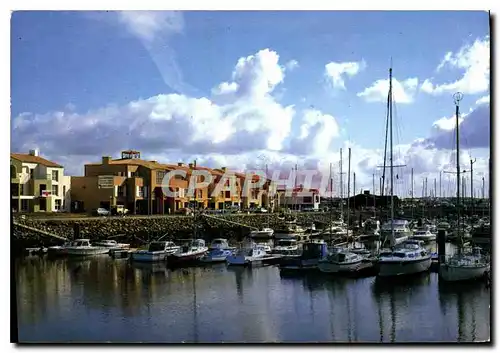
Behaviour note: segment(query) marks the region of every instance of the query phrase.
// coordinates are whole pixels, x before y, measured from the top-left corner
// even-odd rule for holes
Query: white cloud
[[[401,82],[394,78],[392,79],[393,91],[393,96],[396,103],[412,103],[415,92],[418,85],[418,78],[409,78]],[[387,99],[389,88],[389,79],[381,79],[374,82],[371,86],[366,88],[361,92],[356,95],[368,102],[385,102]]]
[[[291,61],[287,62],[285,66],[287,70],[291,71],[299,67],[299,64],[297,60],[289,60]]]
[[[173,33],[181,33],[184,26],[183,18],[180,12],[172,11],[119,11],[118,14],[119,19],[127,28],[131,33],[146,41],[153,41],[158,35],[163,36]]]
[[[425,80],[420,89],[427,93],[436,95],[458,91],[467,94],[477,94],[485,92],[489,89],[490,73],[490,39],[487,35],[484,39],[476,39],[473,44],[464,45],[457,53],[448,52],[438,66],[436,71],[441,71],[446,68],[462,70],[463,77],[452,82],[440,84],[433,84],[430,79]]]
[[[278,84],[282,83],[285,75],[285,68],[279,65],[279,55],[275,52],[268,49],[262,49],[254,55],[240,58],[237,63],[232,75],[233,82],[225,82],[221,83],[215,93],[222,95],[227,95],[231,94],[237,97],[244,97],[253,99],[265,97],[273,91]]]
[[[345,89],[345,81],[346,77],[352,77],[354,76],[366,68],[366,62],[363,60],[359,62],[331,62],[325,65],[325,75],[329,80],[334,88]]]
[[[308,140],[302,152],[296,145],[293,152],[303,155],[311,144],[318,153],[325,150],[330,139],[337,135],[338,127],[334,118],[319,111],[306,111],[298,115],[292,105],[283,106],[275,100],[275,88],[284,81],[285,74],[277,53],[265,48],[253,55],[238,59],[232,74],[232,81],[219,84],[214,88],[212,97],[195,98],[180,94],[163,94],[145,99],[136,100],[121,106],[112,105],[84,113],[73,111],[57,111],[44,114],[24,113],[14,117],[12,122],[13,150],[26,151],[34,146],[39,147],[47,156],[65,161],[78,161],[87,156],[118,155],[122,149],[135,148],[152,155],[168,157],[176,155],[232,156],[264,150],[285,152],[286,143],[291,137],[292,119],[296,119],[308,129]],[[55,124],[53,129],[40,128],[46,124]]]
[[[490,101],[490,95],[487,95],[482,97],[476,101],[476,105],[486,104],[487,102],[489,105]]]
[[[454,130],[456,126],[456,118],[457,117],[454,116],[450,117],[443,117],[439,119],[433,123],[433,127],[439,130],[444,130],[448,131],[450,130]],[[464,118],[463,116],[459,118],[459,124],[463,123]]]

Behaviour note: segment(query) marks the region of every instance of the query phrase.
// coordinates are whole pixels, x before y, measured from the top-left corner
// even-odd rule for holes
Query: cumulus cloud
[[[392,79],[393,91],[393,95],[395,102],[405,104],[412,103],[418,84],[418,78],[409,78],[401,82],[394,78]],[[363,98],[367,102],[383,102],[387,101],[389,86],[389,79],[379,79],[373,83],[370,87],[365,88],[363,91],[358,93],[357,96]]]
[[[336,119],[332,116],[315,109],[307,109],[302,112],[300,124],[300,128],[298,136],[293,137],[290,142],[288,151],[294,154],[302,155],[307,155],[315,157],[323,156],[329,152],[331,148],[331,144],[339,135],[340,130]]]
[[[363,60],[359,62],[331,62],[325,65],[325,75],[329,80],[333,88],[337,88],[345,90],[345,79],[348,77],[352,77],[354,76],[366,68],[366,62]]]
[[[279,55],[267,49],[239,59],[233,72],[233,82],[226,84],[229,88],[224,92],[234,94],[222,104],[217,104],[209,98],[194,98],[178,94],[167,94],[155,96],[147,99],[134,101],[122,106],[110,106],[81,114],[74,112],[52,112],[44,114],[25,113],[14,118],[12,126],[13,134],[20,138],[14,139],[15,147],[24,150],[35,144],[43,144],[42,148],[48,153],[57,154],[61,145],[65,146],[67,153],[76,155],[117,153],[120,149],[133,147],[154,153],[176,149],[192,153],[196,152],[233,154],[263,148],[273,150],[282,150],[284,140],[288,137],[295,112],[293,106],[282,106],[274,100],[271,94],[275,87],[284,79],[284,68],[278,64]],[[54,124],[54,129],[39,129],[44,123]]]
[[[460,143],[461,147],[466,149],[477,148],[490,148],[490,106],[488,102],[477,106],[470,112],[461,116],[459,122]],[[454,116],[449,118],[442,118],[433,123],[434,130],[433,134],[428,138],[421,143],[433,148],[442,149],[455,149],[456,120]]]
[[[436,95],[459,91],[465,94],[478,94],[489,90],[490,72],[490,39],[488,35],[483,39],[478,38],[471,44],[465,45],[455,53],[451,52],[447,52],[436,70],[439,72],[445,69],[455,70],[459,70],[463,72],[463,76],[455,81],[441,84],[433,84],[431,79],[426,79],[422,84],[420,88],[423,92]]]

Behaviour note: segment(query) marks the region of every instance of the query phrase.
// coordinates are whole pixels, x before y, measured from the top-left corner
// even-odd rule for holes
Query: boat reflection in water
[[[84,261],[65,259],[54,261],[41,258],[21,259],[16,264],[17,311],[20,341],[55,342],[77,341],[82,342],[198,342],[202,343],[221,342],[424,342],[485,340],[489,338],[489,290],[481,284],[459,290],[439,285],[437,274],[424,274],[408,282],[378,281],[373,277],[359,279],[345,278],[331,278],[320,274],[295,277],[281,277],[277,266],[250,268],[228,267],[224,264],[198,267],[171,269],[163,264],[137,264],[105,257],[94,257]]]

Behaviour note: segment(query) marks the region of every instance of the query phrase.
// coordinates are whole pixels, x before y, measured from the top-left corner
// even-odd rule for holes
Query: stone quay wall
[[[241,241],[253,229],[249,227],[258,228],[269,226],[275,230],[283,224],[282,220],[278,218],[278,214],[231,214],[214,216],[136,216],[114,217],[58,218],[47,218],[39,219],[26,217],[22,218],[16,218],[14,222],[70,239],[81,238],[87,238],[93,241],[113,238],[119,241],[125,241],[135,245],[142,245],[147,242],[161,237],[165,235],[164,239],[171,239],[175,240],[191,238],[196,224],[200,237],[208,240],[218,237],[224,237],[231,241]],[[28,247],[33,247],[42,245],[47,246],[61,241],[18,226],[14,224],[12,231],[12,240],[17,246]],[[320,228],[329,221],[331,217],[329,213],[311,212],[294,214],[298,224],[308,227],[313,223]]]

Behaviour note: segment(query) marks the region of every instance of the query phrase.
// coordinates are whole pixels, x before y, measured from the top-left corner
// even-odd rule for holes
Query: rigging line
[[[384,153],[383,166],[382,177],[382,181],[381,196],[385,195],[384,194],[385,182],[385,173],[386,169],[387,153],[388,133],[389,125],[389,109],[391,97],[391,92],[388,92],[387,101],[387,106],[386,123],[385,134]]]

